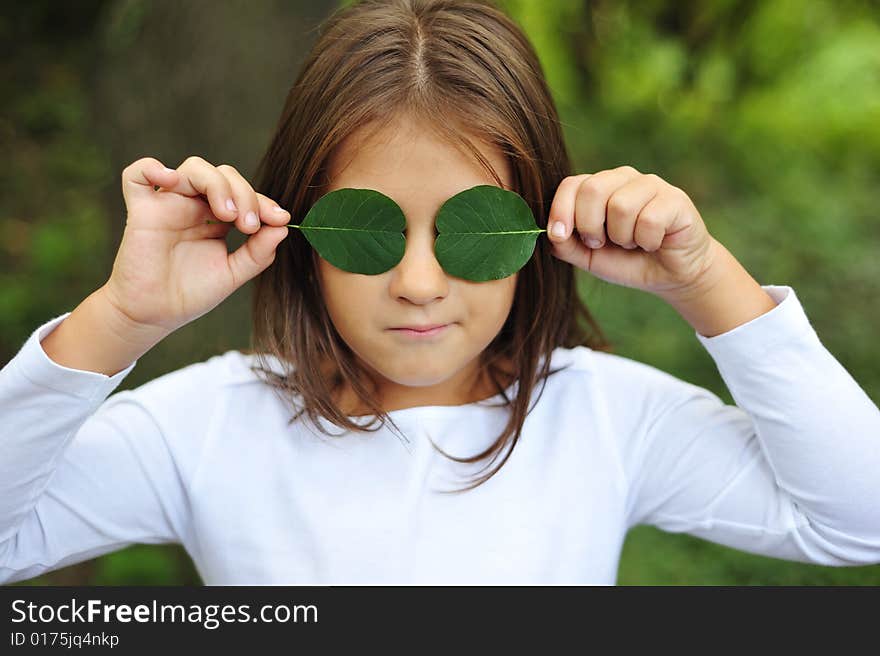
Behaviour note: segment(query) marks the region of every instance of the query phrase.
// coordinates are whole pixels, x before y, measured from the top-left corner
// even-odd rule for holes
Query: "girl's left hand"
[[[605,281],[658,294],[674,294],[696,287],[709,269],[715,256],[717,243],[709,234],[699,213],[686,193],[654,174],[643,174],[629,165],[596,173],[570,176],[562,180],[552,201],[547,232],[555,256],[587,271]],[[555,221],[563,222],[564,236],[556,236],[553,231]],[[591,247],[589,240],[597,240],[602,244]]]

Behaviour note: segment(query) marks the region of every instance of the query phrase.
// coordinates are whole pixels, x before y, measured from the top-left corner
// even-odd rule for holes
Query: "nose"
[[[390,293],[396,298],[405,298],[414,303],[422,304],[447,296],[449,287],[448,276],[437,260],[434,252],[435,234],[432,228],[423,230],[411,229],[405,233],[406,241],[404,257],[391,271]]]

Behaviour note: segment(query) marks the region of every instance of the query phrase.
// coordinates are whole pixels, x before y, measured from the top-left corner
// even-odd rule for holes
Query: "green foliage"
[[[118,585],[121,581],[128,585],[165,585],[200,584],[201,582],[192,567],[186,552],[176,545],[134,545],[125,549],[108,554],[99,561],[99,565],[92,581],[93,585]]]

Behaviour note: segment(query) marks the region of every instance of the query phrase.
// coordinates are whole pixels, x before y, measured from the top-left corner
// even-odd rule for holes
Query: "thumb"
[[[552,246],[552,254],[558,258],[582,269],[589,270],[591,252],[582,242],[578,233],[561,220],[555,220],[550,222],[546,233]]]
[[[553,232],[554,222],[550,225],[547,233],[552,245],[551,253],[556,257],[581,269],[606,282],[627,286],[633,286],[635,282],[641,279],[650,254],[636,249],[625,249],[606,239],[604,245],[596,250],[585,246],[580,235],[576,230],[571,230],[560,221],[564,225],[567,236],[561,236]]]
[[[277,246],[288,234],[288,226],[270,226],[264,224],[257,232],[250,235],[246,242],[228,256],[228,264],[237,288],[263,271],[274,261]]]
[[[588,254],[584,252],[584,247],[577,233],[568,226],[566,222],[558,219],[547,225],[547,236],[553,249],[553,254],[561,260],[582,268],[586,268]]]

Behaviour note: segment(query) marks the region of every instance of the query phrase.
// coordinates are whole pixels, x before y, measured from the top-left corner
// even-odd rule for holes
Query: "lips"
[[[453,323],[446,324],[422,324],[409,327],[390,328],[389,331],[404,339],[420,341],[433,341],[439,339],[449,331]]]
[[[437,328],[442,327],[449,324],[427,324],[423,325],[417,325],[394,327],[393,330],[410,330],[420,332],[428,332]]]

